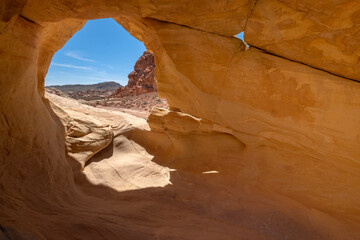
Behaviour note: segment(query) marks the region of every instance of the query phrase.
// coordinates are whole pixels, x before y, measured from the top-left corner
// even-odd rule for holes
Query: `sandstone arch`
[[[359,6],[355,0],[331,2],[324,0],[319,3],[275,0],[267,1],[188,1],[184,2],[154,1],[69,1],[3,1],[0,5],[0,72],[0,147],[0,224],[9,229],[14,228],[19,233],[26,232],[39,239],[82,239],[90,236],[94,239],[202,239],[287,239],[356,239],[360,237],[359,183],[360,136],[359,37]],[[160,94],[168,99],[170,106],[181,111],[157,112],[148,120],[152,130],[135,129],[122,135],[120,143],[132,140],[142,146],[162,165],[179,169],[179,175],[173,174],[170,179],[176,187],[152,188],[120,193],[109,188],[90,185],[80,173],[73,173],[65,155],[65,134],[62,125],[43,95],[43,81],[53,55],[87,20],[111,16],[155,54],[157,80]],[[221,174],[216,178],[200,175],[210,167],[216,167]],[[231,36],[244,30],[249,50],[240,39]],[[173,144],[166,146],[169,138]]]

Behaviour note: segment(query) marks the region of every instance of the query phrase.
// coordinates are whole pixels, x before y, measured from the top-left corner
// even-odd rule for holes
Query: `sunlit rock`
[[[43,0],[7,1],[0,2],[0,228],[3,233],[11,230],[40,239],[265,239],[313,239],[354,240],[360,238],[360,108],[358,14],[358,1],[261,1],[114,1],[55,1]],[[145,45],[155,58],[155,74],[159,95],[167,98],[171,110],[154,110],[147,123],[142,119],[76,104],[56,102],[65,113],[50,104],[44,93],[44,79],[52,57],[88,19],[112,17]],[[249,47],[234,35],[244,30]]]

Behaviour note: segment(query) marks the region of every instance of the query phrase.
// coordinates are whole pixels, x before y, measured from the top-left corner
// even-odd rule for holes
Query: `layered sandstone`
[[[121,1],[60,1],[2,1],[0,8],[0,68],[2,75],[0,82],[0,223],[2,231],[8,234],[30,236],[36,239],[131,239],[335,239],[360,239],[360,175],[360,112],[358,4],[353,0],[333,1],[248,1]],[[154,110],[147,122],[131,117],[73,104],[60,105],[66,112],[62,114],[44,96],[44,78],[53,55],[87,20],[111,16],[145,45],[154,55],[158,94],[168,99],[171,110]],[[245,39],[249,47],[233,35],[245,30]]]

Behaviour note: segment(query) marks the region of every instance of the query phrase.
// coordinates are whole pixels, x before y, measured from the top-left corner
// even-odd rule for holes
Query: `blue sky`
[[[143,43],[133,37],[120,25],[112,19],[100,19],[88,21],[83,28],[79,31],[67,42],[65,46],[56,53],[53,58],[46,78],[45,85],[84,84],[90,84],[107,81],[114,81],[123,85],[127,84],[128,80],[127,76],[132,71],[136,61],[142,54],[146,50]],[[239,38],[244,38],[239,33]]]
[[[96,83],[106,81],[115,81],[125,86],[128,80],[127,76],[133,69],[135,63],[145,50],[144,44],[133,37],[120,25],[112,19],[100,19],[90,21],[68,41],[64,47],[57,52],[53,58],[45,81],[46,85],[83,84]]]

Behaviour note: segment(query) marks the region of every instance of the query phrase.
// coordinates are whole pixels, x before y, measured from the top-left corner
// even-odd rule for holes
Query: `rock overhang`
[[[38,174],[37,181],[48,182],[49,189],[44,185],[41,189],[48,194],[44,199],[62,198],[65,184],[69,188],[73,199],[79,198],[70,168],[64,161],[65,157],[64,134],[57,118],[42,98],[44,79],[53,54],[89,19],[112,17],[134,36],[144,42],[146,46],[155,56],[159,94],[167,98],[172,109],[178,109],[199,118],[196,126],[204,127],[203,121],[216,125],[216,136],[199,134],[186,136],[206,153],[206,144],[210,144],[213,136],[215,144],[229,141],[229,150],[241,156],[240,160],[224,153],[226,146],[215,149],[231,159],[231,179],[261,193],[265,199],[277,200],[285,206],[276,210],[293,219],[300,225],[307,227],[330,239],[356,239],[359,235],[359,197],[358,184],[360,129],[360,89],[358,81],[359,45],[358,31],[359,25],[356,1],[343,1],[334,7],[327,1],[321,1],[316,4],[278,1],[189,1],[185,2],[149,1],[82,1],[69,2],[28,0],[24,1],[6,1],[2,3],[0,31],[1,54],[0,68],[3,73],[0,92],[2,164],[3,192],[7,194],[16,194],[30,200],[37,194],[36,189],[31,189],[32,178]],[[174,151],[178,155],[187,148],[186,158],[192,146],[187,143],[186,137],[167,129],[177,129],[183,120],[180,113],[165,130],[157,129],[156,137],[165,132],[169,138],[158,137],[160,142],[169,139],[178,144]],[[245,30],[245,41],[251,46],[248,50],[242,41],[231,36]],[[190,165],[180,157],[175,165],[191,172]],[[31,187],[21,194],[11,186],[19,186],[25,182]],[[227,172],[226,166],[212,159],[211,164],[221,168],[220,173]],[[198,157],[200,170],[207,161]],[[25,207],[16,207],[19,212],[29,212]],[[3,213],[11,201],[5,200]],[[28,168],[24,167],[29,162],[34,163]],[[264,205],[276,209],[269,202]],[[246,192],[239,185],[239,192]],[[238,152],[233,150],[239,145]]]

